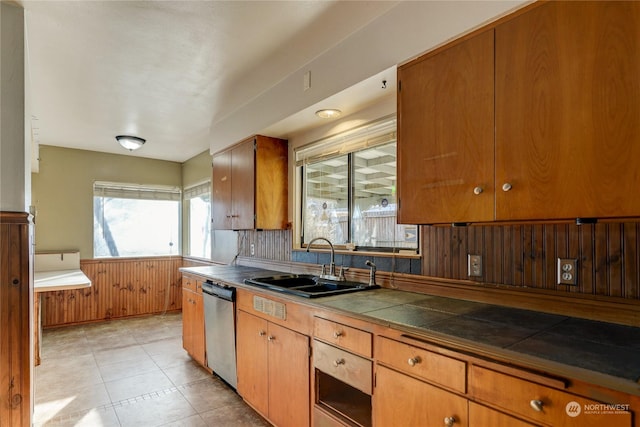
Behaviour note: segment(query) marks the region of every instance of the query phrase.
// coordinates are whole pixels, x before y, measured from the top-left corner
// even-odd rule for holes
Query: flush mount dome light
[[[145,139],[134,136],[124,135],[119,135],[115,137],[122,147],[131,151],[139,149],[146,141]]]
[[[337,109],[323,109],[316,111],[316,115],[321,118],[327,119],[336,118],[340,116],[341,115],[341,111]]]

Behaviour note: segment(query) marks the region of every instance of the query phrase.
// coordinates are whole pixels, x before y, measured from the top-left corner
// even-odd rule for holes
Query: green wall
[[[32,174],[32,204],[36,207],[35,228],[35,251],[79,249],[81,259],[93,259],[93,181],[104,181],[143,184],[182,186],[182,164],[175,162],[57,147],[41,145],[40,150],[39,172]]]

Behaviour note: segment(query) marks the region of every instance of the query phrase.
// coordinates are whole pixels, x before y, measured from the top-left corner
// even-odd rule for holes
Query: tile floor
[[[191,360],[182,347],[182,330],[181,315],[176,313],[44,330],[42,340],[42,364],[35,369],[35,395],[34,426],[148,427],[157,426],[252,426],[265,427],[270,425],[242,401],[235,391]]]

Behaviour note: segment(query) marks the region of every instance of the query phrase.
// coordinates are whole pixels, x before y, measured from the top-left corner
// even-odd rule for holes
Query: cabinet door
[[[494,219],[494,60],[493,30],[479,34],[460,43],[402,67],[398,71],[399,88],[398,97],[398,142],[397,146],[398,178],[398,223],[437,223],[479,221],[489,221]]]
[[[254,139],[252,138],[232,149],[231,154],[231,183],[232,229],[253,229],[255,221],[255,170]]]
[[[269,370],[269,418],[272,423],[280,427],[304,427],[310,425],[310,377],[309,371],[310,367],[309,354],[310,350],[309,337],[283,327],[270,323],[268,338]]]
[[[205,340],[204,319],[203,294],[194,293],[192,297],[193,301],[193,313],[191,321],[192,323],[192,356],[201,366],[206,366],[206,353]]]
[[[496,27],[496,183],[496,219],[535,219],[636,216],[640,214],[640,198],[633,196],[633,189],[640,187],[640,176],[637,172],[637,163],[640,156],[640,47],[640,2],[548,2]],[[506,193],[499,189],[506,182],[513,188]]]
[[[502,413],[473,402],[469,402],[469,427],[534,427],[534,425],[517,419]]]
[[[212,214],[212,229],[231,229],[232,225],[231,218],[232,213],[231,198],[231,152],[227,151],[214,156],[212,160],[212,198],[211,202]]]
[[[454,417],[453,427],[468,427],[467,403],[466,399],[382,366],[377,366],[376,385],[373,397],[374,423],[375,427],[397,426],[410,427],[441,426],[445,425],[443,420],[448,417]]]
[[[195,293],[183,287],[182,290],[182,315],[183,337],[183,348],[190,354],[192,354],[193,343],[194,337],[193,333],[194,315],[195,311],[192,302]]]
[[[268,406],[269,402],[267,340],[267,332],[268,328],[267,321],[238,309],[236,330],[238,393],[252,406],[265,417],[269,416]],[[285,400],[289,400],[291,396],[278,396]]]

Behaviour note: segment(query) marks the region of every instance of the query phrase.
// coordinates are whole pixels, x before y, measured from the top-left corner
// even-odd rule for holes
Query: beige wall
[[[36,229],[35,233],[36,251],[71,249],[79,249],[81,258],[88,259],[93,257],[93,184],[95,180],[128,183],[182,186],[182,164],[174,162],[64,148],[41,145],[40,150],[40,160],[39,173],[32,174],[32,202],[36,209]]]
[[[25,70],[24,47],[24,10],[20,7],[2,1],[0,8],[0,85],[1,90],[0,103],[0,211],[27,212],[30,201],[29,197],[30,145],[25,143]]]
[[[182,179],[183,187],[185,188],[211,180],[212,168],[212,156],[207,149],[206,151],[188,160],[182,164]],[[182,242],[183,254],[187,254],[188,234],[188,222],[189,214],[188,205],[185,203],[182,208],[183,221],[182,222]]]

